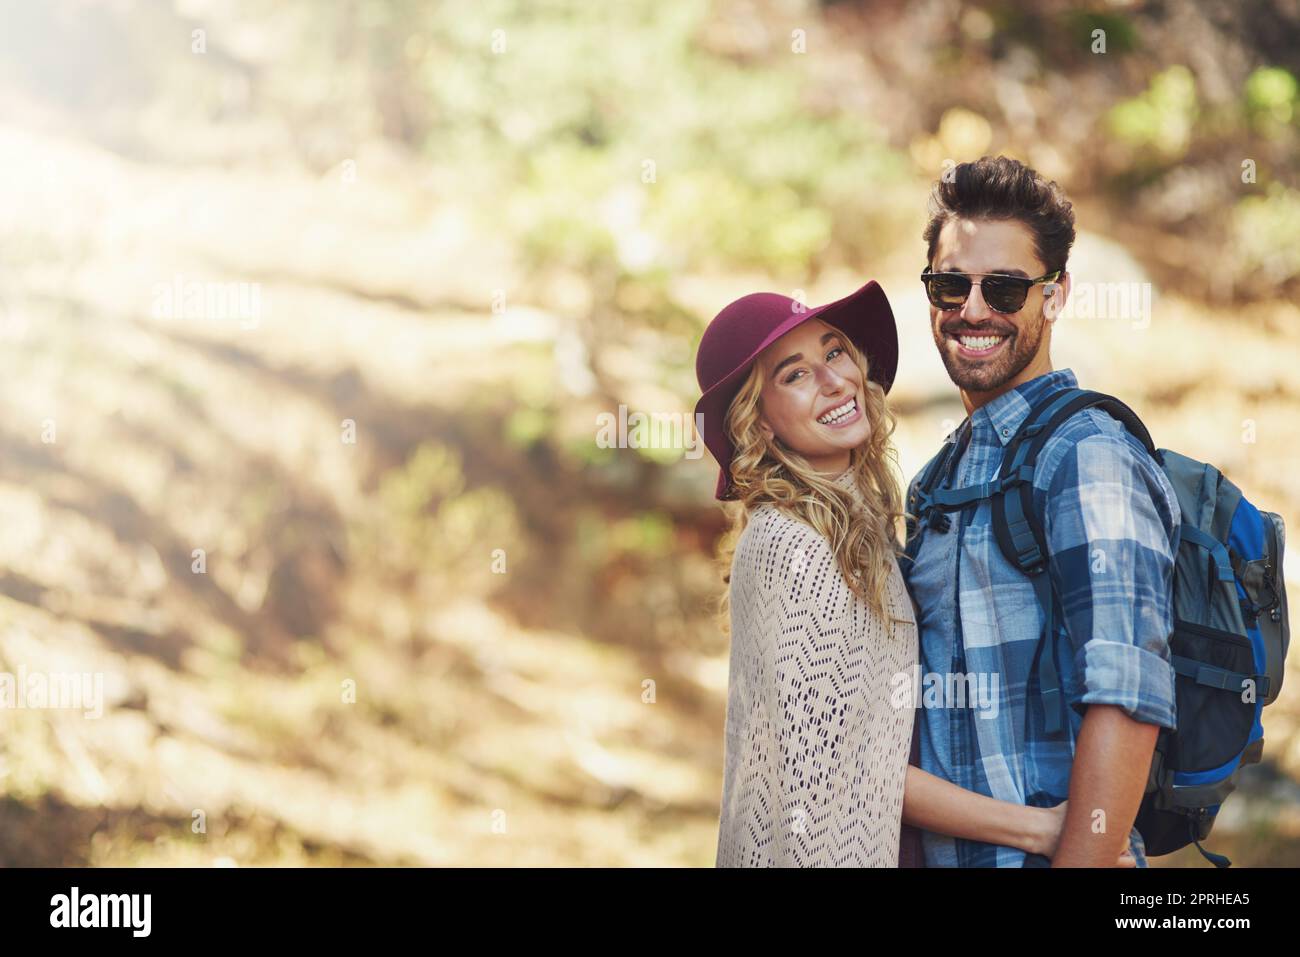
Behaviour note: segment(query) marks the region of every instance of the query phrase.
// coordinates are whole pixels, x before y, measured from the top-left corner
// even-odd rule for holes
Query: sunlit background
[[[740,294],[769,289],[819,304],[877,278],[893,302],[903,347],[894,398],[903,476],[908,479],[964,414],[929,338],[920,281],[927,186],[954,162],[1007,152],[1061,181],[1075,202],[1080,231],[1072,266],[1076,284],[1152,284],[1150,314],[1066,317],[1056,327],[1054,358],[1089,386],[1121,395],[1145,418],[1158,444],[1216,463],[1256,502],[1300,529],[1300,93],[1300,10],[1295,2],[1071,3],[658,0],[427,3],[390,0],[2,1],[0,5],[0,670],[102,673],[104,715],[36,708],[0,710],[0,865],[712,865],[720,794],[728,642],[713,617],[722,582],[712,555],[724,515],[711,497],[715,468],[701,448],[611,448],[597,438],[602,414],[689,412],[697,396],[692,352],[707,319]],[[1225,807],[1208,846],[1246,865],[1300,864],[1300,684],[1292,678],[1265,718],[1266,754]],[[1205,866],[1193,849],[1155,863]],[[1295,553],[1287,564],[1293,602],[1300,593]]]

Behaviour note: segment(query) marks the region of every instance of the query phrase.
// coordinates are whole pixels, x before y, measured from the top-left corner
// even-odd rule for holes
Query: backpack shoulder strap
[[[1113,396],[1082,389],[1065,389],[1049,396],[1033,408],[1006,447],[991,505],[994,535],[1006,559],[1030,578],[1044,615],[1045,626],[1042,635],[1049,639],[1055,630],[1055,603],[1049,575],[1045,574],[1049,552],[1042,520],[1034,506],[1034,479],[1039,455],[1055,430],[1078,411],[1093,407],[1101,408],[1122,423],[1159,462],[1159,455],[1143,423],[1129,407]],[[1040,641],[1038,656],[1039,684],[1044,699],[1047,734],[1056,734],[1065,727],[1065,702],[1061,689],[1053,641]]]
[[[937,506],[934,500],[934,489],[960,456],[970,437],[970,421],[968,417],[952,437],[931,459],[919,474],[909,494],[907,509],[912,518],[907,521],[907,537],[909,545],[922,524],[927,523],[947,529],[947,517],[935,512]]]
[[[995,537],[1007,560],[1028,575],[1036,575],[1043,569],[1048,553],[1042,521],[1034,509],[1033,484],[1039,454],[1057,428],[1076,413],[1087,408],[1100,408],[1124,425],[1158,462],[1160,457],[1144,424],[1128,406],[1115,397],[1089,390],[1066,389],[1049,396],[1033,408],[1005,449],[998,482],[1007,494],[995,495],[992,518]]]

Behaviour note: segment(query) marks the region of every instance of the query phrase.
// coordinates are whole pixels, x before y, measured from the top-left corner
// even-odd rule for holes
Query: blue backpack
[[[1054,635],[1061,618],[1046,568],[1048,551],[1042,519],[1034,509],[1033,482],[1039,453],[1055,429],[1078,410],[1094,407],[1104,410],[1127,428],[1162,468],[1177,495],[1182,521],[1173,580],[1174,628],[1169,640],[1175,683],[1177,729],[1161,729],[1135,824],[1151,856],[1165,855],[1192,843],[1217,867],[1231,866],[1227,858],[1207,852],[1199,842],[1207,838],[1223,800],[1235,789],[1242,766],[1260,761],[1263,749],[1262,708],[1274,701],[1281,690],[1290,635],[1282,569],[1285,532],[1281,516],[1256,509],[1216,468],[1171,451],[1155,448],[1143,423],[1125,404],[1110,395],[1067,388],[1036,404],[1005,448],[997,478],[961,489],[935,489],[960,441],[950,443],[925,466],[908,497],[908,551],[914,558],[920,524],[947,529],[949,513],[990,500],[994,535],[1006,559],[1030,578],[1045,616],[1035,661],[1050,735],[1069,727],[1054,642],[1043,638]]]

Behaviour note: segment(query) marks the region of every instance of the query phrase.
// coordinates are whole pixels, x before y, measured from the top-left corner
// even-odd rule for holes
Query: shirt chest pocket
[[[968,647],[985,646],[1036,639],[1042,627],[1042,618],[1032,582],[1005,559],[990,525],[973,524],[964,530],[957,567],[953,569],[957,591],[957,601],[964,644]]]

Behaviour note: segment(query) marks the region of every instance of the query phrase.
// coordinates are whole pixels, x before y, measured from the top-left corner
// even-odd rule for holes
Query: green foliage
[[[465,485],[459,456],[455,450],[435,442],[421,444],[403,468],[390,470],[382,479],[379,492],[381,500],[394,517],[403,521],[417,521],[436,503],[461,493]]]
[[[1241,275],[1271,287],[1300,278],[1300,190],[1288,188],[1274,181],[1265,195],[1254,195],[1240,201],[1232,211],[1233,247]]]
[[[486,485],[467,487],[460,455],[455,449],[433,440],[418,447],[403,466],[386,472],[378,488],[378,519],[369,525],[357,551],[405,573],[413,569],[437,573],[457,568],[455,588],[462,593],[471,587],[487,588],[490,578],[488,557],[493,548],[509,548],[516,559],[526,551],[520,539],[516,509],[512,498],[498,487]]]
[[[511,413],[505,424],[505,434],[509,442],[518,447],[526,448],[541,440],[550,433],[551,417],[544,410],[527,407],[518,409]]]
[[[1167,157],[1178,157],[1185,153],[1191,140],[1195,124],[1199,113],[1195,79],[1186,66],[1174,65],[1157,74],[1143,93],[1113,106],[1107,117],[1109,130],[1120,140],[1134,147],[1152,147]]]
[[[587,567],[596,568],[623,558],[650,560],[672,557],[674,530],[671,521],[660,512],[645,511],[611,522],[597,512],[589,510],[579,515],[576,525],[576,541],[582,563]]]
[[[1254,71],[1247,80],[1245,92],[1246,109],[1255,127],[1266,134],[1276,133],[1279,128],[1300,119],[1300,99],[1296,77],[1283,67],[1263,67]]]
[[[599,8],[600,26],[574,29],[575,20],[594,15],[586,3],[558,2],[520,8],[497,2],[425,12],[424,30],[435,38],[412,72],[430,118],[427,150],[488,191],[496,227],[511,230],[534,270],[558,265],[589,269],[606,262],[627,276],[690,264],[800,272],[832,242],[833,211],[846,204],[859,217],[857,232],[842,239],[864,251],[881,224],[864,195],[880,195],[909,174],[879,133],[857,117],[829,114],[809,107],[803,57],[777,56],[760,71],[705,51],[698,42],[709,4],[633,1]],[[623,193],[630,188],[640,194],[629,205]]]

